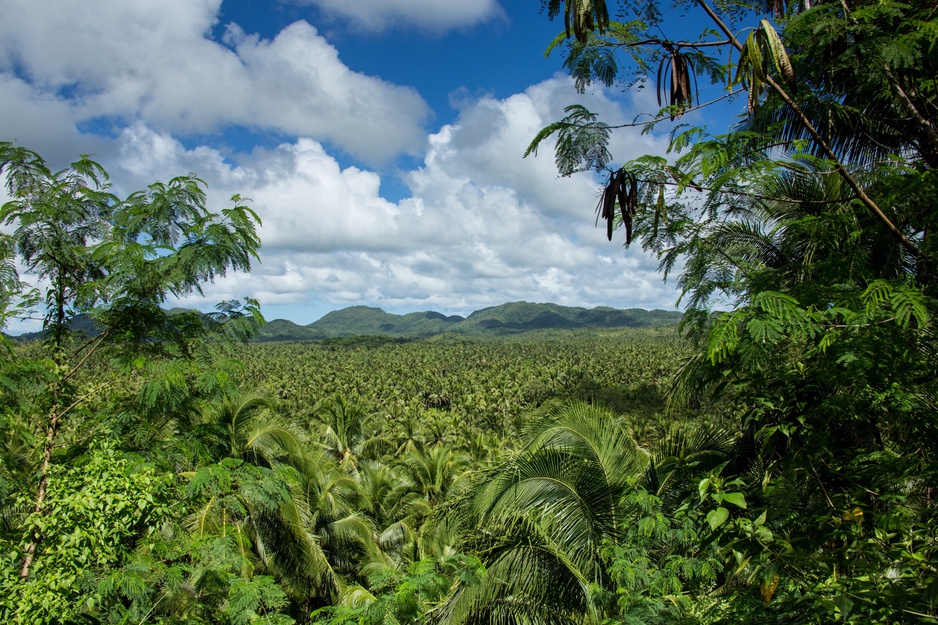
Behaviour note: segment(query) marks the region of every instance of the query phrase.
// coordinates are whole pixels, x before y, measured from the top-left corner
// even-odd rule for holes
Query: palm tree
[[[430,506],[421,496],[419,489],[411,480],[390,466],[367,460],[360,465],[358,476],[358,508],[372,520],[378,536],[378,545],[384,554],[392,560],[397,568],[406,568],[406,564],[420,559],[419,549],[415,527],[430,512]]]
[[[451,442],[456,433],[452,416],[441,409],[431,408],[421,415],[421,419],[424,425],[423,430],[423,434],[427,445],[433,445],[437,446],[444,445]]]
[[[357,582],[363,580],[363,567],[374,561],[387,562],[387,558],[381,553],[377,540],[374,521],[360,508],[363,497],[361,492],[357,474],[350,474],[333,460],[330,453],[313,451],[307,454],[299,470],[299,486],[309,509],[309,516],[306,523],[309,530],[315,536],[329,566],[336,592],[341,593],[348,583]]]
[[[359,398],[350,399],[341,394],[337,394],[322,403],[315,412],[323,424],[319,435],[319,440],[316,444],[330,453],[344,470],[354,473],[357,469],[359,457],[372,451],[384,443],[383,439],[374,437],[370,429],[371,415],[363,401]]]
[[[389,415],[390,422],[388,435],[391,440],[394,456],[399,458],[409,453],[417,451],[424,446],[420,434],[420,419],[416,414],[410,411],[401,411],[396,415]]]
[[[623,516],[618,504],[625,489],[648,464],[648,457],[631,439],[621,421],[608,411],[582,402],[550,411],[530,428],[528,445],[505,464],[485,474],[473,492],[456,511],[470,536],[467,546],[481,554],[488,573],[477,585],[459,584],[440,613],[443,621],[451,623],[517,622],[544,623],[575,623],[587,618],[600,619],[590,598],[592,585],[605,585],[606,575],[601,565],[600,548],[604,540],[615,538]]]
[[[444,444],[437,444],[422,451],[418,451],[407,455],[401,462],[400,467],[422,494],[424,499],[432,505],[436,505],[444,500],[452,487],[468,468],[469,462],[469,456]]]
[[[203,429],[207,431],[215,449],[216,457],[236,457],[260,466],[272,467],[276,462],[287,462],[298,457],[303,436],[300,430],[278,415],[275,401],[266,396],[258,393],[242,392],[223,400],[218,404],[209,406],[204,417]]]
[[[276,404],[266,396],[255,393],[243,393],[226,399],[206,411],[201,434],[220,461],[185,474],[189,479],[188,496],[201,502],[188,519],[188,528],[198,542],[208,539],[233,541],[241,563],[231,563],[249,577],[258,572],[266,572],[275,576],[299,610],[305,613],[317,604],[328,602],[338,596],[340,585],[316,532],[317,511],[304,488],[304,470],[311,462],[302,449],[303,433],[276,413]],[[210,566],[200,574],[212,574]]]
[[[528,442],[517,454],[502,465],[484,473],[467,496],[455,505],[451,516],[466,534],[462,549],[481,554],[487,573],[478,584],[458,584],[439,614],[442,623],[599,623],[616,609],[597,600],[597,592],[614,596],[615,588],[602,551],[619,540],[625,528],[639,513],[625,496],[638,488],[651,488],[673,509],[699,481],[698,474],[705,474],[731,455],[733,437],[721,432],[710,432],[707,428],[677,427],[665,437],[659,450],[650,452],[636,445],[625,422],[606,409],[580,402],[551,408],[528,429]]]

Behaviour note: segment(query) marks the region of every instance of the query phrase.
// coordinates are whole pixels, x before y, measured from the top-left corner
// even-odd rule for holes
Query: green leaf
[[[742,509],[746,509],[747,506],[744,494],[740,492],[732,492],[728,493],[724,493],[723,498],[724,502],[730,503]]]
[[[555,160],[558,171],[562,176],[568,176],[574,173],[591,169],[603,169],[612,157],[608,150],[611,129],[607,124],[597,120],[597,115],[582,105],[571,105],[565,108],[566,115],[562,120],[552,123],[540,131],[524,152],[525,157],[532,154],[536,155],[539,145],[554,133],[558,136],[555,151]]]
[[[710,511],[707,515],[706,519],[712,531],[714,531],[726,522],[729,516],[729,510],[722,506]]]

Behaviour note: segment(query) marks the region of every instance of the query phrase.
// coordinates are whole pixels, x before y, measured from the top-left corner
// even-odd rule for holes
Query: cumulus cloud
[[[79,153],[104,154],[109,148],[109,142],[100,138],[80,133],[76,127],[77,119],[71,107],[60,99],[52,97],[13,75],[0,73],[0,139],[27,147],[39,153],[57,169],[74,160]]]
[[[205,290],[210,302],[248,295],[272,307],[318,304],[331,307],[365,303],[398,312],[430,309],[459,314],[513,300],[548,301],[577,306],[670,307],[675,299],[673,288],[662,288],[654,260],[634,247],[626,252],[592,224],[599,182],[588,174],[559,178],[548,141],[537,158],[521,156],[539,129],[563,116],[563,106],[579,100],[611,123],[630,121],[634,111],[649,107],[601,91],[577,97],[568,78],[558,76],[506,98],[461,98],[458,119],[426,134],[427,105],[416,91],[351,71],[314,27],[300,20],[266,40],[234,24],[218,25],[221,0],[99,0],[91,12],[81,0],[8,0],[0,26],[0,139],[17,139],[59,168],[81,152],[95,153],[110,173],[119,196],[192,171],[209,183],[209,208],[219,211],[234,193],[246,198],[261,217],[262,261],[250,274],[230,274]],[[372,29],[403,20],[438,29],[488,20],[500,10],[496,2],[356,1],[315,0],[325,11],[338,11]],[[376,163],[408,150],[423,160],[400,176],[407,189],[393,202],[382,193],[382,169],[349,165],[334,148]],[[195,138],[234,125],[281,137],[281,143],[244,153],[198,145]],[[618,163],[645,153],[664,153],[664,141],[635,131],[617,132],[613,150]],[[180,304],[208,304],[192,297]],[[224,29],[221,43],[211,36]]]
[[[14,103],[38,102],[69,109],[62,123],[142,120],[152,127],[176,134],[207,133],[237,125],[328,142],[357,157],[378,163],[402,152],[419,153],[425,136],[423,125],[430,111],[417,91],[349,70],[340,60],[337,51],[308,22],[295,22],[269,41],[246,33],[236,24],[227,25],[224,45],[210,38],[212,29],[217,23],[221,0],[100,0],[92,11],[79,0],[12,0],[6,4],[0,27],[0,70],[4,88],[15,96]],[[8,136],[17,126],[4,116],[0,130]],[[42,133],[41,125],[19,126],[21,133]],[[32,123],[28,116],[20,115],[19,122]]]
[[[411,194],[395,203],[381,197],[381,177],[375,172],[341,165],[318,141],[304,138],[269,149],[258,149],[232,163],[216,150],[205,148],[188,149],[167,133],[138,124],[125,130],[120,137],[120,178],[138,184],[172,175],[172,169],[197,172],[209,182],[215,208],[233,192],[252,198],[252,207],[261,215],[262,263],[248,275],[229,276],[207,291],[215,299],[252,295],[267,305],[301,305],[315,300],[333,307],[365,303],[394,311],[434,309],[459,314],[513,300],[548,301],[578,306],[671,307],[676,299],[672,288],[662,288],[656,260],[635,248],[625,251],[615,242],[606,242],[604,229],[594,227],[592,211],[598,185],[588,174],[558,179],[548,145],[540,158],[521,159],[524,146],[536,130],[552,120],[570,91],[567,79],[558,77],[503,100],[485,98],[466,108],[457,121],[431,136],[423,164],[406,175]],[[619,154],[622,159],[664,148],[652,139],[638,137],[624,141],[635,152]],[[622,116],[607,99],[594,102]]]
[[[352,25],[363,30],[382,31],[400,24],[411,24],[430,31],[438,32],[454,28],[470,26],[487,20],[502,14],[502,10],[496,0],[478,0],[458,2],[434,0],[316,0],[295,0],[300,4],[315,4],[327,14],[344,18],[350,21]]]
[[[458,121],[430,137],[431,147],[427,161],[429,171],[438,170],[455,179],[462,177],[473,179],[474,183],[512,188],[523,194],[525,200],[554,216],[581,216],[584,205],[588,205],[596,186],[587,175],[576,176],[566,180],[559,180],[553,155],[553,141],[544,142],[536,156],[522,157],[531,140],[545,126],[564,117],[564,108],[573,103],[582,103],[611,125],[631,120],[631,113],[601,90],[585,95],[576,96],[569,78],[559,75],[505,99],[485,97],[464,105]],[[637,128],[616,133],[611,149],[618,164],[645,154],[663,154],[667,145],[658,137],[650,135],[643,136]],[[411,176],[415,185],[420,186],[420,173]]]

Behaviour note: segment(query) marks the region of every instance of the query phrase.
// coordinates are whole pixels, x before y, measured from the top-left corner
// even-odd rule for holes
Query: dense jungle
[[[213,313],[167,309],[166,303],[232,271],[249,271],[260,247],[257,216],[239,196],[218,213],[206,209],[204,183],[190,174],[117,198],[102,167],[87,156],[56,172],[35,151],[0,142],[0,165],[10,199],[0,211],[0,323],[39,311],[45,321],[41,339],[0,343],[0,621],[11,623],[393,624],[938,623],[938,385],[936,208],[938,4],[858,0],[752,3],[678,1],[704,24],[699,38],[665,37],[660,4],[543,0],[543,17],[565,23],[548,52],[562,55],[577,87],[637,85],[657,90],[660,109],[635,122],[649,131],[715,99],[741,113],[727,130],[674,125],[669,154],[619,163],[609,151],[616,129],[579,103],[531,139],[527,158],[552,147],[560,175],[595,175],[601,182],[597,214],[610,235],[623,231],[628,253],[652,253],[683,292],[681,326],[534,331],[498,336],[351,337],[303,342],[251,342],[265,322],[254,299],[221,302]],[[89,332],[74,329],[78,317],[90,320]]]

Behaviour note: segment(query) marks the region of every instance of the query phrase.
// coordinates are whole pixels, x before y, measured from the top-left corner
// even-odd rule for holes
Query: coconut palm
[[[330,453],[344,470],[354,473],[357,469],[360,456],[368,454],[384,444],[384,440],[374,436],[370,423],[372,416],[364,402],[359,398],[349,398],[342,394],[337,394],[318,405],[315,412],[323,424],[315,443]]]
[[[550,411],[530,429],[529,443],[513,458],[484,476],[471,496],[457,510],[470,534],[469,544],[476,553],[481,553],[488,572],[478,585],[459,584],[440,614],[445,622],[456,623],[513,622],[550,623],[578,623],[588,615],[599,618],[590,599],[590,586],[606,582],[599,551],[604,540],[616,537],[623,514],[618,505],[625,487],[648,465],[647,455],[632,441],[621,421],[608,411],[582,402]]]
[[[330,453],[313,451],[307,454],[299,471],[299,487],[309,508],[310,513],[307,523],[310,532],[315,535],[332,572],[336,589],[341,592],[348,582],[362,581],[362,567],[374,561],[387,562],[387,558],[381,552],[377,542],[375,525],[371,518],[360,509],[362,498],[357,475],[353,475],[333,461]]]
[[[415,452],[423,447],[423,442],[420,433],[420,419],[414,412],[401,410],[388,415],[390,422],[388,428],[388,435],[391,441],[394,456],[399,458],[409,453]]]
[[[436,446],[445,445],[452,442],[456,434],[452,415],[442,410],[434,408],[431,408],[421,415],[421,419],[424,425],[423,430],[423,435],[427,446]]]
[[[216,457],[236,457],[260,466],[272,467],[274,463],[287,461],[298,457],[303,435],[300,430],[278,415],[276,403],[268,397],[259,393],[241,392],[207,408],[205,412],[203,429],[208,432]]]
[[[303,434],[277,413],[275,403],[264,395],[253,393],[241,393],[209,408],[206,412],[203,434],[221,461],[187,474],[190,479],[187,492],[190,498],[200,503],[188,519],[189,529],[198,541],[220,537],[235,543],[241,556],[241,568],[244,573],[264,572],[274,575],[301,612],[338,597],[340,583],[321,545],[322,539],[316,532],[317,511],[304,488],[304,480],[310,460],[302,451]]]
[[[468,455],[443,444],[438,444],[423,450],[408,454],[402,461],[400,466],[405,475],[413,482],[422,494],[424,499],[433,506],[443,501],[452,487],[468,468],[470,459]]]
[[[459,583],[440,613],[442,623],[566,623],[601,622],[613,608],[595,600],[597,592],[613,593],[615,589],[602,554],[603,547],[617,542],[637,512],[625,496],[644,483],[660,493],[664,501],[679,502],[700,479],[691,476],[709,471],[730,456],[732,436],[696,428],[678,428],[664,439],[660,451],[648,452],[633,441],[625,421],[603,408],[581,402],[550,409],[528,429],[528,443],[512,459],[484,474],[469,495],[454,507],[452,515],[468,537],[462,548],[481,554],[488,573],[476,584]]]
[[[376,531],[378,544],[383,554],[391,560],[397,569],[421,558],[415,528],[430,511],[429,503],[422,498],[419,488],[396,468],[371,461],[363,461],[358,469],[358,509],[370,518]]]

